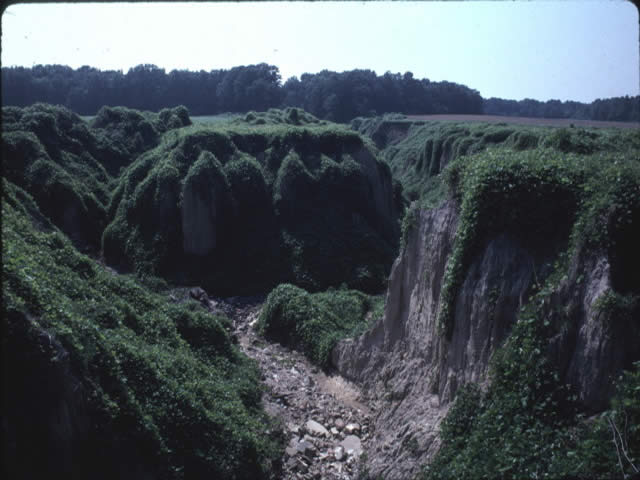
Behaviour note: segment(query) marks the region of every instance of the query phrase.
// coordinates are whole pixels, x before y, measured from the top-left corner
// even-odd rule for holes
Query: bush
[[[301,350],[308,358],[321,367],[326,368],[330,366],[330,358],[332,349],[339,340],[348,336],[352,336],[364,330],[370,321],[380,317],[382,298],[374,298],[353,290],[332,290],[322,293],[310,294],[302,289],[290,284],[282,284],[270,293],[259,318],[258,329],[260,333],[283,344]],[[373,315],[377,318],[370,319]]]

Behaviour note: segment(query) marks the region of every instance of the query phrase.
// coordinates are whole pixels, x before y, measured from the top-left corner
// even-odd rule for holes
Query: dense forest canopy
[[[550,100],[543,102],[534,99],[514,100],[508,100],[497,98],[491,98],[483,100],[484,113],[488,115],[496,115],[547,118],[567,118],[589,120],[612,121],[640,121],[640,96],[631,97],[627,96],[605,99],[597,99],[589,104],[573,101]]]
[[[264,111],[273,107],[300,107],[318,117],[339,122],[346,122],[356,117],[395,112],[410,114],[484,114],[625,121],[640,121],[640,97],[622,97],[595,101],[590,104],[575,102],[525,100],[483,99],[477,91],[462,85],[446,81],[438,82],[415,78],[411,72],[377,74],[371,70],[355,70],[340,72],[325,70],[315,74],[304,73],[300,78],[292,77],[283,82],[277,67],[263,63],[258,65],[240,66],[225,70],[198,71],[178,70],[167,71],[154,65],[139,65],[124,73],[120,71],[103,71],[86,66],[76,69],[60,65],[38,65],[31,68],[19,67],[2,67],[2,104],[23,107],[39,102],[62,105],[82,115],[95,115],[102,106],[124,106],[135,109],[157,111],[163,108],[185,105],[193,115],[211,115],[226,112]]]
[[[206,115],[228,112],[264,111],[272,107],[287,106],[301,107],[314,115],[331,120],[345,122],[355,117],[381,112],[426,113],[482,113],[482,99],[478,92],[458,84],[415,79],[412,73],[376,75],[372,70],[354,70],[340,73],[324,70],[317,74],[303,74],[300,79],[292,77],[283,84],[278,68],[263,63],[257,65],[241,66],[226,70],[198,71],[174,70],[168,73],[154,65],[139,65],[124,73],[120,71],[103,71],[85,66],[76,70],[62,65],[39,65],[32,68],[14,67],[2,69],[2,92],[4,105],[27,106],[37,102],[44,102],[63,105],[83,115],[94,115],[103,105],[118,106],[155,111],[168,106],[185,105],[193,115]]]
[[[39,102],[63,105],[82,115],[95,115],[102,106],[123,106],[143,110],[157,111],[163,108],[185,105],[193,115],[211,115],[226,112],[264,111],[273,107],[299,107],[321,118],[344,123],[356,117],[395,112],[410,114],[480,114],[621,121],[640,121],[640,97],[621,97],[595,101],[590,104],[568,101],[551,100],[544,102],[528,99],[518,101],[495,98],[483,99],[478,92],[466,86],[446,81],[438,82],[415,78],[410,71],[403,74],[387,72],[380,76],[371,70],[355,70],[340,72],[325,70],[315,74],[304,73],[300,78],[292,77],[283,82],[278,67],[263,63],[258,65],[240,66],[225,70],[198,71],[174,70],[168,72],[154,65],[138,65],[125,72],[119,71],[103,71],[87,66],[76,69],[60,65],[38,65],[31,68],[19,67],[2,67],[2,104],[23,107]]]

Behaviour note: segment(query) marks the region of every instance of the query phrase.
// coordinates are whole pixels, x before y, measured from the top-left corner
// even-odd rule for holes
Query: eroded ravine
[[[264,299],[256,297],[248,298],[235,297],[218,301],[216,306],[233,319],[234,331],[242,351],[258,362],[266,388],[263,398],[264,409],[271,415],[282,420],[287,444],[282,460],[283,469],[281,479],[326,479],[341,480],[358,478],[363,467],[362,456],[373,433],[371,429],[371,411],[362,398],[360,389],[337,374],[326,373],[312,364],[300,353],[276,343],[271,343],[255,333],[255,327]]]

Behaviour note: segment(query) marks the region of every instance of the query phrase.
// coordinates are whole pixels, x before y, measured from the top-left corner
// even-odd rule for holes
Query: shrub
[[[381,298],[375,299],[355,290],[332,290],[322,293],[310,294],[302,289],[290,284],[282,284],[270,293],[259,318],[258,329],[261,334],[302,351],[311,361],[324,368],[329,367],[331,351],[339,339],[361,332],[367,325],[370,317],[375,313],[377,319],[381,314]]]

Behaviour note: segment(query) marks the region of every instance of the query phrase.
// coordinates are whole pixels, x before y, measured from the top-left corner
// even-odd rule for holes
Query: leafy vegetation
[[[280,447],[279,439],[268,433],[274,429],[260,407],[261,392],[257,368],[230,342],[228,318],[206,314],[196,302],[169,304],[166,295],[154,293],[131,278],[113,275],[91,259],[77,252],[70,242],[39,211],[34,199],[20,188],[4,180],[2,209],[3,279],[2,323],[3,327],[3,378],[9,389],[3,389],[8,435],[15,435],[2,449],[9,454],[7,468],[10,473],[37,476],[64,471],[72,476],[106,478],[128,476],[134,471],[160,478],[266,478],[276,474]],[[72,463],[63,464],[69,442],[76,448]],[[52,421],[60,404],[67,410],[59,425]]]
[[[268,297],[259,319],[258,330],[267,337],[301,350],[308,358],[321,367],[326,368],[330,365],[330,354],[338,340],[361,333],[374,321],[381,317],[384,299],[380,296],[376,297],[367,295],[355,290],[334,289],[312,294],[291,284],[282,284],[272,291]]]
[[[465,272],[477,251],[484,245],[489,235],[507,230],[535,249],[544,248],[544,245],[566,245],[570,234],[572,249],[584,243],[593,248],[611,248],[611,242],[620,237],[622,231],[632,238],[639,237],[630,230],[640,208],[640,197],[637,192],[640,181],[640,164],[635,150],[617,154],[603,153],[586,156],[574,154],[562,155],[552,150],[539,149],[525,152],[512,152],[505,150],[492,150],[470,158],[462,158],[452,163],[444,174],[452,196],[460,198],[460,222],[452,254],[448,262],[441,297],[440,322],[447,335],[451,332],[455,297]],[[638,255],[628,246],[624,249],[616,248],[617,252],[613,257],[614,271],[613,282],[627,284],[631,282],[628,267],[638,265]],[[611,225],[606,231],[598,226],[603,220]],[[626,257],[628,264],[624,267],[618,264],[620,257]]]
[[[118,71],[103,71],[85,66],[78,69],[60,65],[38,65],[31,67],[2,67],[2,94],[5,104],[25,107],[38,101],[63,105],[83,115],[94,115],[104,105],[122,105],[133,109],[157,111],[163,108],[183,104],[195,115],[211,115],[226,112],[264,111],[274,107],[299,107],[323,119],[345,122],[357,117],[396,112],[409,114],[460,113],[534,117],[627,121],[640,121],[639,97],[620,97],[596,100],[589,104],[571,101],[550,100],[545,102],[529,99],[518,101],[495,98],[483,99],[478,92],[463,85],[445,81],[437,82],[415,78],[411,72],[399,73],[386,72],[382,77],[370,70],[355,70],[340,72],[324,70],[315,74],[304,73],[300,78],[292,77],[282,84],[278,67],[263,64],[240,66],[225,70],[198,71],[176,70],[168,72],[154,65],[137,65],[125,73]]]
[[[532,99],[524,99],[519,101],[496,98],[483,99],[483,110],[486,115],[497,115],[531,117],[558,118],[586,119],[606,121],[640,121],[640,100],[638,96],[632,97],[626,96],[606,99],[597,99],[589,104],[573,101],[549,100],[545,102]]]
[[[522,312],[507,341],[492,357],[490,374],[491,382],[487,392],[482,392],[471,383],[458,392],[455,402],[441,426],[443,445],[433,461],[426,466],[421,477],[425,480],[450,479],[583,478],[614,478],[614,472],[622,478],[634,472],[640,458],[640,437],[637,426],[640,403],[638,392],[640,388],[640,362],[636,363],[633,371],[625,372],[619,380],[616,394],[612,400],[611,409],[587,421],[580,412],[576,396],[569,386],[561,384],[557,366],[549,359],[546,348],[558,328],[544,311],[549,298],[565,267],[561,265]]]
[[[325,70],[316,74],[304,74],[299,78],[293,77],[283,84],[277,66],[262,64],[241,66],[226,70],[198,71],[174,70],[168,73],[154,65],[138,65],[126,72],[106,71],[85,67],[76,70],[60,65],[39,65],[32,68],[17,67],[2,68],[2,93],[4,102],[11,105],[26,106],[38,101],[64,105],[83,115],[93,115],[104,106],[122,105],[133,109],[154,111],[183,104],[195,115],[210,115],[228,112],[266,111],[271,108],[297,107],[326,120],[345,122],[361,115],[370,115],[379,112],[402,111],[406,113],[481,113],[482,99],[478,92],[461,85],[450,82],[432,82],[427,79],[415,79],[411,72],[393,74],[388,72],[381,76],[370,70],[354,70],[340,73]]]
[[[448,164],[463,156],[469,156],[493,148],[521,151],[537,149],[538,145],[566,153],[620,152],[640,148],[640,137],[633,131],[594,129],[539,127],[517,125],[459,122],[413,121],[401,115],[391,114],[380,117],[354,119],[350,125],[353,129],[371,138],[379,149],[382,157],[390,166],[393,174],[402,184],[404,194],[409,201],[419,200],[422,206],[428,208],[438,205],[448,194],[441,174]]]
[[[382,314],[382,299],[349,288],[378,293],[383,287],[399,242],[414,225],[421,206],[434,206],[448,196],[459,202],[459,226],[441,293],[439,321],[444,335],[452,334],[456,295],[468,268],[492,237],[505,232],[541,256],[559,258],[554,268],[542,273],[508,340],[491,360],[491,384],[486,392],[470,386],[461,392],[442,428],[443,448],[424,474],[425,478],[555,478],[573,474],[606,478],[613,471],[632,473],[639,462],[640,364],[622,376],[610,410],[585,422],[573,391],[559,381],[558,367],[549,358],[547,347],[568,317],[548,310],[555,290],[569,271],[569,258],[596,253],[608,256],[612,286],[594,305],[605,328],[634,323],[639,313],[640,136],[637,132],[409,122],[401,115],[356,120],[351,126],[369,138],[295,108],[250,113],[207,125],[192,125],[185,106],[144,113],[122,107],[105,107],[88,122],[62,107],[38,104],[27,108],[3,107],[3,324],[4,378],[14,388],[6,395],[8,433],[17,435],[6,447],[16,471],[27,465],[35,474],[61,470],[72,476],[114,478],[133,471],[163,478],[262,478],[277,475],[280,440],[260,408],[259,372],[229,340],[230,320],[206,314],[196,302],[167,303],[168,283],[197,283],[221,295],[265,291],[281,283],[268,297],[258,325],[264,335],[303,351],[315,363],[326,368],[336,341],[360,333]],[[108,263],[137,275],[114,275],[75,248],[103,254]],[[261,68],[245,79],[242,68],[233,72],[259,91],[276,91],[261,81]],[[336,94],[320,108],[321,116],[346,115]],[[238,91],[232,109],[251,103],[251,94]],[[301,79],[315,92],[323,91],[323,83],[311,76]],[[400,227],[396,217],[407,200],[415,200]],[[402,77],[405,86],[427,88],[425,82]],[[319,78],[330,83],[341,79],[326,71]],[[69,460],[71,450],[83,454],[77,465]],[[156,75],[150,68],[131,76]],[[225,79],[224,90],[237,88]]]
[[[282,110],[270,108],[267,112],[258,112],[250,111],[242,118],[236,119],[234,123],[254,125],[279,124],[300,125],[305,125],[316,124],[327,125],[327,121],[322,121],[310,114],[299,108],[293,107],[288,107]]]
[[[2,153],[5,178],[27,190],[33,195],[44,213],[75,242],[78,247],[95,250],[99,247],[101,233],[106,223],[106,206],[109,200],[109,183],[113,180],[104,165],[113,151],[96,136],[77,115],[65,109],[42,104],[38,104],[24,109],[3,107],[3,132]]]
[[[165,108],[158,113],[146,112],[141,112],[123,107],[102,107],[89,123],[97,134],[109,139],[110,143],[122,154],[118,163],[110,164],[112,173],[119,173],[120,169],[128,165],[139,154],[154,147],[159,143],[161,134],[168,130],[191,125],[188,110],[183,105],[171,109]]]
[[[171,277],[178,282],[196,282],[222,293],[236,294],[267,289],[288,280],[309,289],[319,290],[345,282],[351,287],[369,291],[381,290],[394,255],[399,231],[394,207],[381,212],[379,204],[389,204],[371,197],[390,191],[391,177],[387,166],[376,158],[356,133],[336,125],[321,125],[312,117],[295,109],[275,111],[228,124],[196,125],[167,132],[158,146],[142,154],[121,175],[108,209],[110,222],[103,234],[103,249],[107,261],[138,272]],[[269,117],[271,124],[251,125],[256,119]],[[308,122],[308,126],[291,125],[293,115],[298,123]]]
[[[637,463],[640,445],[636,430],[627,424],[640,408],[637,368],[624,374],[609,410],[587,422],[583,417],[583,407],[571,387],[561,383],[560,368],[549,355],[549,344],[571,321],[566,311],[556,312],[551,305],[561,282],[569,277],[570,259],[597,254],[606,255],[611,263],[612,289],[601,295],[595,306],[606,329],[612,332],[624,324],[624,334],[637,339],[638,296],[640,285],[628,270],[638,266],[638,254],[629,242],[639,242],[637,221],[640,210],[640,168],[637,133],[605,131],[596,132],[556,129],[548,132],[539,130],[537,135],[542,146],[532,150],[519,151],[506,146],[489,148],[473,155],[461,156],[451,162],[443,174],[450,196],[458,200],[460,211],[458,228],[452,254],[449,258],[440,300],[439,322],[444,335],[452,335],[455,299],[469,267],[491,238],[505,232],[535,253],[557,258],[554,268],[535,279],[534,291],[505,343],[493,356],[490,363],[490,385],[485,393],[470,385],[462,390],[442,426],[443,447],[422,475],[424,479],[470,478],[611,478],[615,471],[621,476],[632,472]]]
[[[107,209],[115,181],[114,176],[138,154],[156,144],[161,132],[191,123],[184,107],[164,110],[158,114],[146,114],[122,108],[105,108],[88,124],[73,112],[61,107],[43,104],[36,104],[28,108],[3,107],[3,141],[4,177],[32,194],[44,214],[57,226],[70,237],[78,248],[96,252],[100,247],[102,233],[107,223]]]

